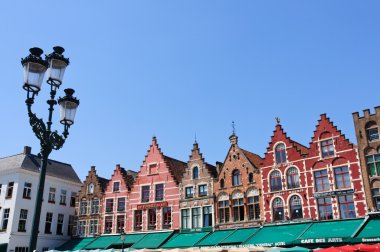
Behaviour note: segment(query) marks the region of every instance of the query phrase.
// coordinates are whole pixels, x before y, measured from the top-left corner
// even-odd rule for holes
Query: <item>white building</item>
[[[31,147],[24,147],[24,152],[20,154],[3,158],[0,158],[0,252],[6,251],[11,252],[28,252],[28,248],[34,214],[35,202],[39,177],[39,173],[40,159],[35,155],[31,154]],[[75,215],[75,195],[80,190],[81,182],[71,165],[52,160],[49,160],[47,168],[40,222],[37,246],[37,251],[43,251],[56,248],[65,242],[70,239]]]

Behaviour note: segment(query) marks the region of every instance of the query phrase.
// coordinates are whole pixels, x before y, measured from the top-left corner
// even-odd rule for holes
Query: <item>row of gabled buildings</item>
[[[368,109],[364,111],[364,116],[360,117],[358,113],[353,113],[358,146],[349,141],[325,114],[321,115],[308,147],[288,137],[279,120],[263,157],[241,148],[238,143],[238,137],[234,131],[230,138],[230,147],[223,162],[217,162],[215,166],[206,162],[201,153],[197,142],[194,143],[189,159],[185,162],[164,155],[154,137],[139,172],[127,171],[118,164],[109,180],[98,176],[94,166],[89,172],[77,196],[76,205],[77,221],[76,234],[81,237],[105,234],[160,231],[167,230],[196,231],[218,229],[234,229],[244,227],[258,226],[269,223],[335,220],[362,217],[370,211],[380,211],[380,144],[378,130],[380,119],[380,107],[375,107],[376,113],[371,115]]]

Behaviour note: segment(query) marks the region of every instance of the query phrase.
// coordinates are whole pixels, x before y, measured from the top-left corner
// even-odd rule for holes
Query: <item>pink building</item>
[[[114,172],[106,187],[103,198],[102,210],[101,208],[103,218],[101,224],[101,233],[109,234],[112,233],[121,233],[123,230],[125,233],[125,226],[127,215],[127,205],[130,191],[137,173],[133,171],[127,171],[119,165],[116,165]]]
[[[180,194],[179,185],[186,167],[186,163],[166,156],[162,153],[158,145],[155,137],[153,137],[152,142],[135,181],[131,189],[127,209],[127,232],[135,232],[157,230],[175,230],[180,228],[179,217],[179,204]]]

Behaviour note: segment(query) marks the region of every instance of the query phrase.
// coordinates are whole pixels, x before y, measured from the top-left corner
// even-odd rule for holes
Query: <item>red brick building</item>
[[[102,233],[100,228],[102,217],[102,210],[103,199],[105,188],[108,182],[108,180],[97,175],[96,171],[95,166],[91,166],[91,168],[80,190],[77,195],[76,199],[76,203],[77,223],[76,235],[81,237],[92,236],[96,236]]]
[[[286,134],[279,123],[276,128],[269,144],[262,169],[263,191],[265,206],[265,222],[271,222],[292,220],[313,219],[321,220],[354,218],[366,215],[366,205],[357,148],[347,139],[327,117],[322,114],[308,148],[290,139]]]
[[[261,185],[260,168],[262,161],[261,157],[243,149],[238,146],[238,137],[233,133],[230,137],[231,145],[223,164],[218,171],[218,180],[214,185],[214,191],[216,198],[214,205],[216,217],[216,229],[240,228],[241,227],[258,226],[262,220],[262,208],[263,204],[261,194]]]
[[[194,143],[188,163],[180,185],[180,200],[181,222],[181,227],[182,231],[186,230],[190,231],[207,230],[212,230],[215,223],[214,206],[214,194],[213,190],[214,182],[216,181],[217,173],[216,167],[206,163],[199,148],[198,143]]]
[[[265,204],[265,222],[280,221],[289,219],[308,218],[312,218],[309,210],[307,200],[304,195],[308,195],[307,170],[304,161],[308,153],[308,148],[294,141],[288,137],[279,123],[278,123],[271,138],[263,163],[263,167],[261,168],[263,185],[263,197]],[[288,206],[292,206],[290,210]]]
[[[127,207],[129,196],[130,191],[137,173],[132,171],[127,171],[118,164],[111,178],[107,184],[104,194],[103,199],[102,217],[103,217],[101,225],[101,233],[109,234],[112,233],[120,233],[125,230],[127,213]]]
[[[162,152],[158,145],[155,137],[153,137],[152,142],[135,181],[131,189],[128,205],[127,218],[127,232],[152,231],[180,229],[179,212],[179,207],[180,193],[179,186],[187,163],[165,156]]]

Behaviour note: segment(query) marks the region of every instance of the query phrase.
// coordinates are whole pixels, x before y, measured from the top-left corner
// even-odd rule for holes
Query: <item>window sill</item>
[[[156,230],[156,229],[155,225],[154,227],[148,227],[148,230]]]
[[[57,233],[57,235],[63,235],[63,233]]]
[[[0,233],[6,232],[8,230],[6,229],[0,229]]]
[[[45,230],[45,234],[52,234],[52,232],[46,232]]]
[[[48,201],[48,203],[55,204],[55,201]]]
[[[26,199],[31,200],[31,197],[23,197],[23,199]]]
[[[141,231],[143,229],[140,227],[135,227],[134,230],[137,231]]]
[[[26,230],[18,230],[18,232],[26,232]]]
[[[5,199],[11,199],[13,197],[11,196],[6,196]]]
[[[60,205],[65,206],[66,206],[66,203],[60,203]]]

